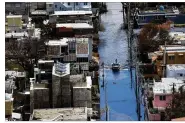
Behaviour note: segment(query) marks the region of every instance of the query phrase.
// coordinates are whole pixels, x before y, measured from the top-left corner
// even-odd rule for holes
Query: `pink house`
[[[172,99],[172,94],[164,95],[166,94],[157,94],[159,95],[154,95],[153,106],[155,108],[161,109],[161,110],[166,108],[168,106]]]
[[[183,85],[184,84],[182,80],[177,79],[173,78],[163,78],[162,77],[161,82],[154,82],[153,93],[154,94],[153,107],[158,109],[159,110],[163,110],[168,106],[172,99],[172,93],[173,83],[175,84],[174,86],[177,92],[179,88],[179,87]]]
[[[165,110],[164,109],[170,104],[170,103],[172,99],[172,95],[173,91],[172,93],[173,84],[174,82],[174,86],[177,92],[179,88],[180,87],[184,84],[182,80],[180,80],[173,78],[163,78],[162,77],[161,82],[155,82],[154,80],[153,92],[153,96],[154,100],[152,101],[153,107],[153,108],[158,110],[159,111],[155,113],[151,113],[148,109],[148,116],[150,121],[160,121],[161,119],[161,117],[160,112]]]

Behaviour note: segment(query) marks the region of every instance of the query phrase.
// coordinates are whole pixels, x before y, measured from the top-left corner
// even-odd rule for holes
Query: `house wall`
[[[22,17],[18,18],[19,17],[12,18],[14,17],[10,18],[7,18],[7,28],[11,31],[22,29]]]
[[[92,107],[92,103],[91,100],[92,102],[91,97],[91,89],[87,88],[73,88],[73,106],[76,107],[84,107],[91,108]]]
[[[11,101],[5,101],[5,115],[12,115],[13,107],[13,102]]]
[[[169,67],[167,67],[166,72],[166,77],[169,78],[171,77],[172,78],[185,79],[185,69],[177,70],[179,69],[175,70],[171,70],[167,68]],[[179,75],[182,74],[182,76]]]
[[[84,2],[54,2],[54,11],[62,11],[77,10],[83,10],[87,11],[91,10],[91,2],[85,2],[88,4],[84,5]]]
[[[51,108],[50,107],[50,105],[49,102],[50,104],[49,99],[49,88],[46,88],[42,89],[34,89],[32,94],[34,94],[32,96],[34,100],[34,109]]]
[[[166,57],[167,58],[166,61],[167,64],[185,64],[185,52],[174,52],[167,54]],[[163,59],[161,60],[157,60],[156,63],[157,68],[157,72],[159,76],[162,76],[162,69],[161,65],[163,64]],[[169,54],[174,54],[174,60],[170,60],[169,58]],[[179,55],[179,54],[183,54],[184,55]]]
[[[149,121],[160,121],[161,119],[161,118],[160,114],[153,114],[149,113],[148,115],[149,119]]]
[[[185,64],[185,52],[174,52],[172,53],[167,53],[167,64]],[[174,54],[174,60],[170,60],[169,57],[170,54]],[[179,54],[183,54],[184,55],[179,55]]]
[[[153,103],[153,107],[156,108],[161,107],[166,108],[169,104],[172,99],[172,95],[166,95],[166,100],[162,101],[164,100],[161,101],[160,99],[160,95],[155,95],[154,98]]]
[[[52,78],[52,94],[53,108],[69,107],[71,106],[71,93],[70,86],[69,77],[68,75],[64,77],[60,77],[53,75]]]
[[[27,8],[26,10],[27,6],[26,8],[26,2],[6,2],[5,5],[5,10],[6,12],[4,13],[9,14],[9,12],[13,13],[17,15],[23,15],[27,14]]]

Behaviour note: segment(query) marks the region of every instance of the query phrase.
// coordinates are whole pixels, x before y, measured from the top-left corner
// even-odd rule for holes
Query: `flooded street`
[[[105,30],[101,32],[99,32],[100,40],[99,49],[100,59],[100,63],[104,62],[107,66],[111,65],[117,58],[120,64],[123,65],[127,64],[128,54],[128,49],[126,32],[124,30],[120,30],[123,22],[122,12],[120,12],[122,8],[122,7],[121,3],[107,3],[108,12],[105,14],[101,15],[101,19],[102,23],[105,28]],[[133,88],[131,90],[130,73],[128,69],[119,70],[121,71],[118,73],[113,73],[111,69],[105,69],[105,81],[107,84],[107,99],[109,110],[109,120],[112,121],[120,121],[137,120],[136,105],[136,101],[135,92]],[[105,120],[105,112],[102,111],[105,110],[105,93],[103,88],[100,89],[101,96],[100,98],[102,114],[101,116],[101,120]],[[102,69],[100,69],[100,87],[102,84]],[[143,114],[143,108],[141,105],[141,112],[142,118],[141,117],[142,121],[144,117]]]

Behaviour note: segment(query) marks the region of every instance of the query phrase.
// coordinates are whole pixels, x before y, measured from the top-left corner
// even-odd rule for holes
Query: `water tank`
[[[159,8],[160,11],[164,11],[164,6],[161,5]]]

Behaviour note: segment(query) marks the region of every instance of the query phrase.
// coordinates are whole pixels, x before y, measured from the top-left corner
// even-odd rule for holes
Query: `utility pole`
[[[163,58],[163,68],[162,66],[163,70],[163,77],[166,77],[166,40],[165,43],[165,47],[164,45],[165,49],[164,47],[164,52],[163,55],[164,53]]]
[[[102,75],[103,79],[103,83],[102,87],[104,88],[105,87],[104,76],[104,61],[102,64],[103,70],[103,74]]]
[[[109,112],[107,101],[107,82],[105,85],[105,103],[106,107],[105,105],[106,111],[106,121],[110,120],[109,119],[108,111]]]
[[[130,72],[131,84],[131,89],[132,87],[133,82],[132,73],[132,65],[133,67],[132,60],[132,44],[131,35],[132,37],[131,32],[132,30],[130,16],[130,3],[128,3],[127,8],[128,6],[128,10],[127,13],[128,11],[127,17],[128,29],[127,33],[128,31],[128,46],[129,58],[129,62],[130,66],[129,64],[130,68]]]

